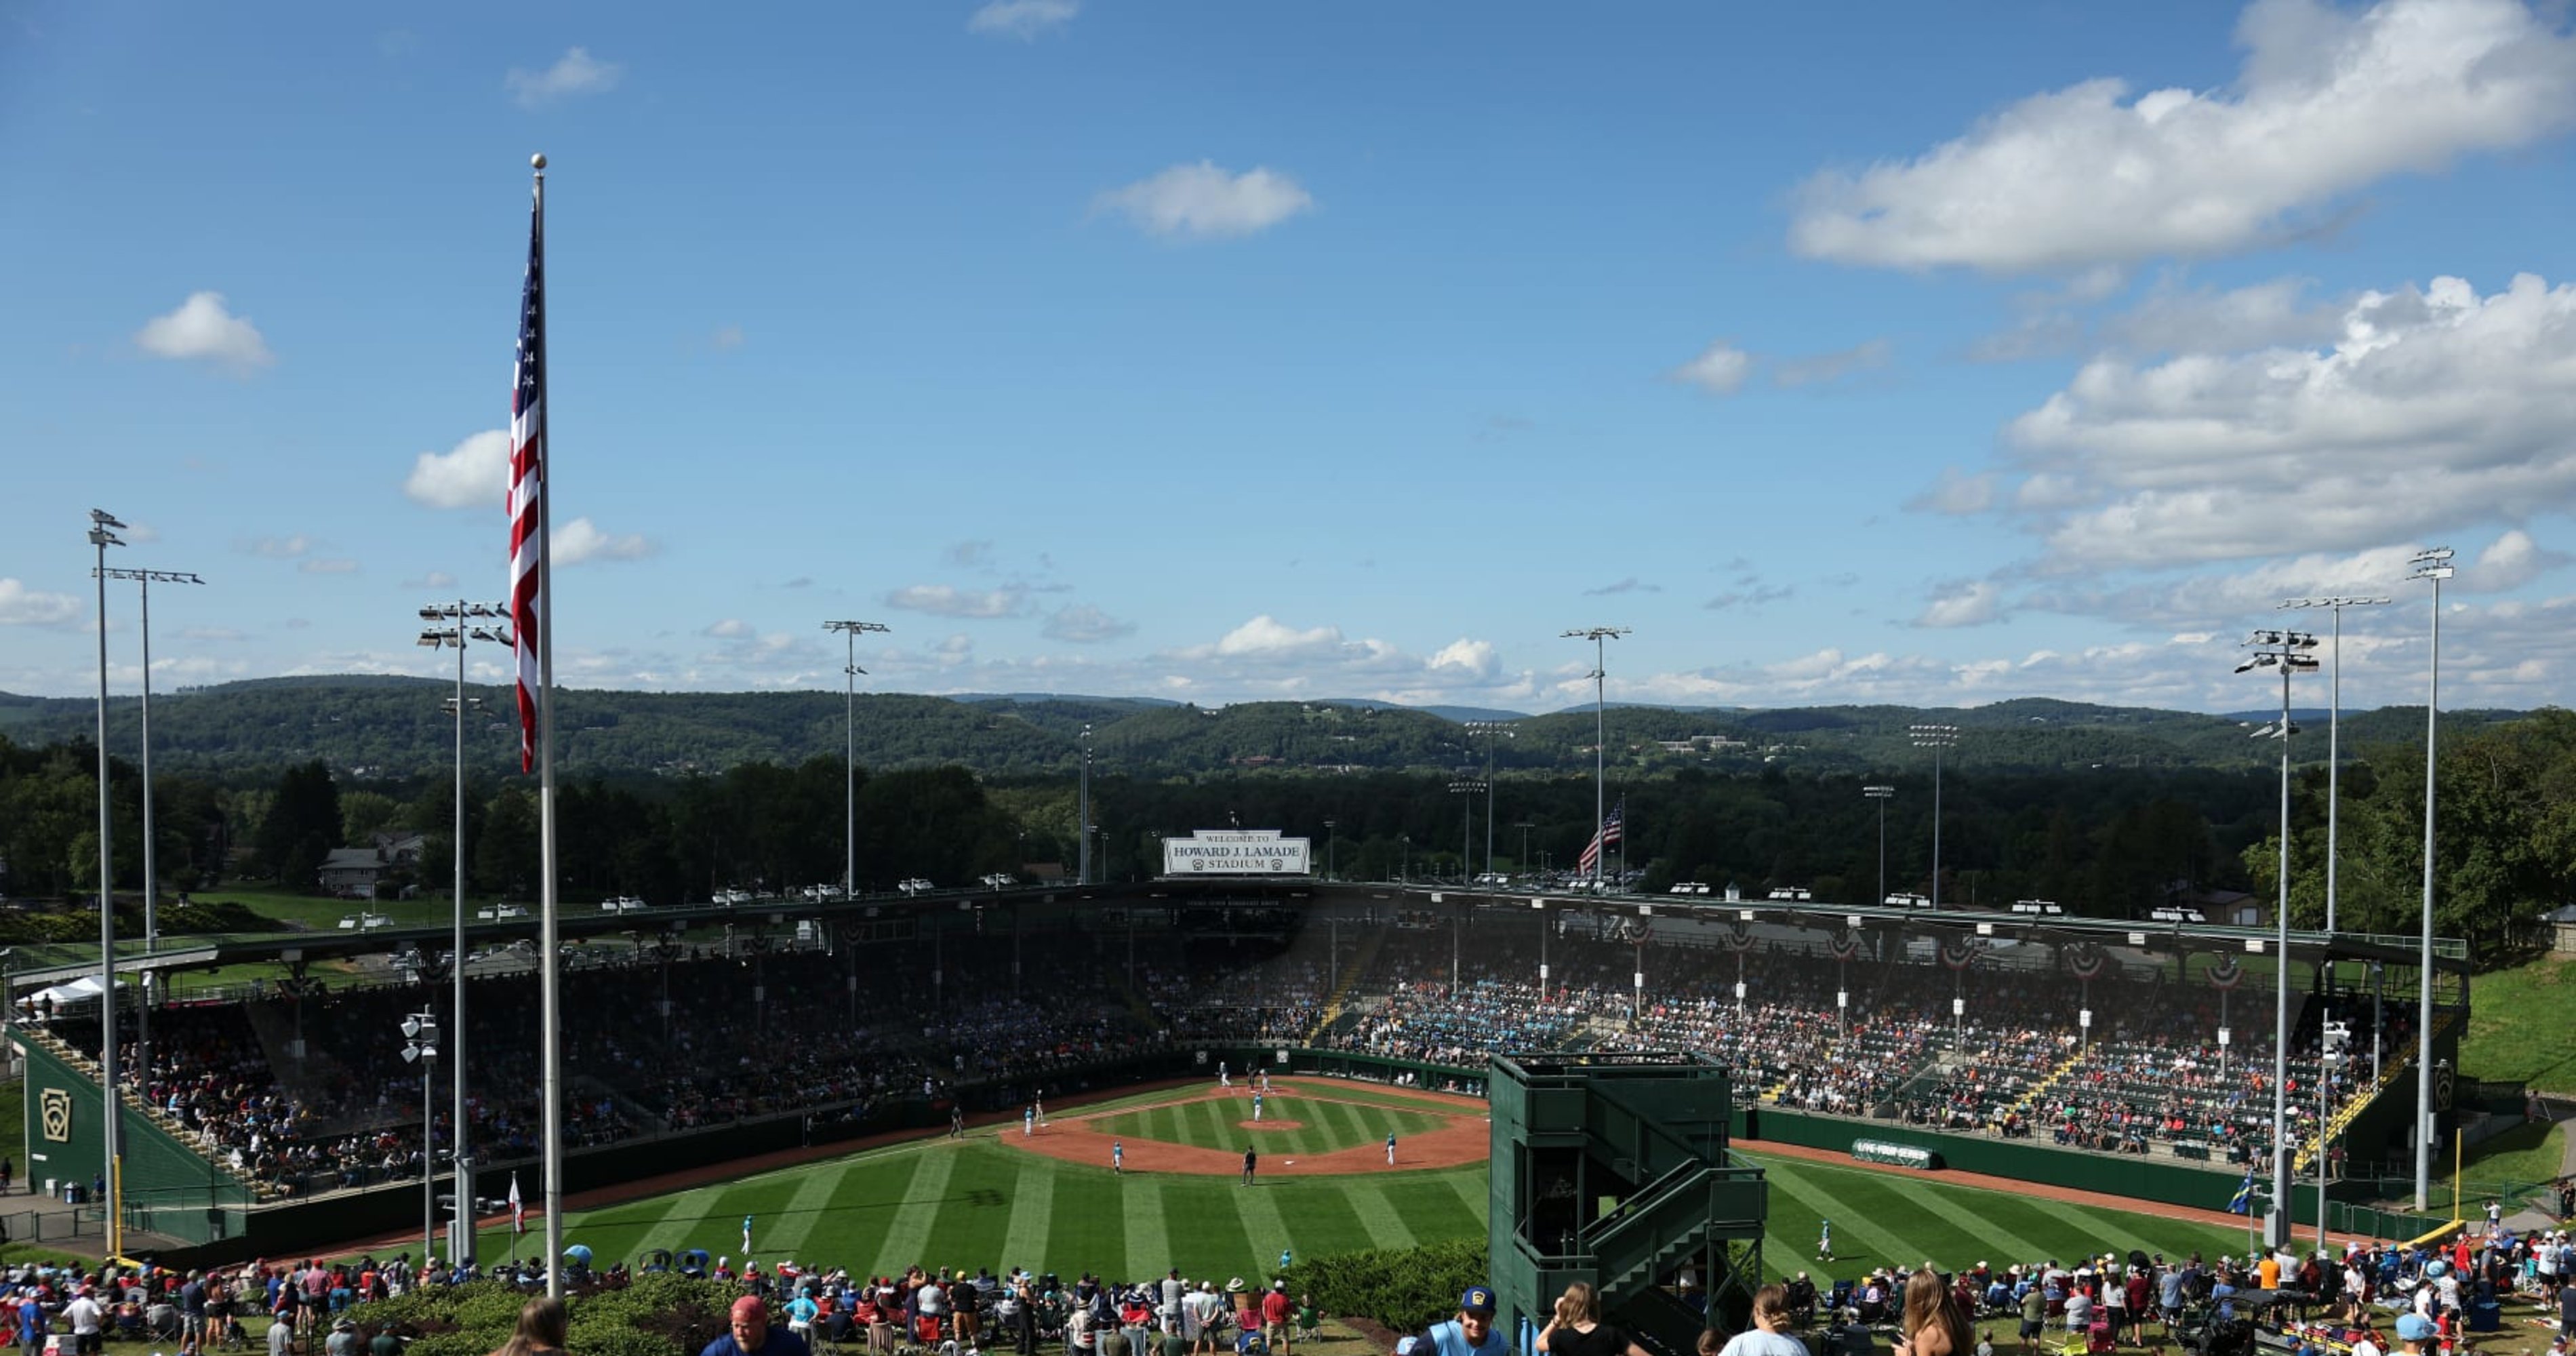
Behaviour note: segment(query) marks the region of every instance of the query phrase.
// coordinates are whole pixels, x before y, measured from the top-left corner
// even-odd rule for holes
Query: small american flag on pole
[[[1606,815],[1600,828],[1582,853],[1578,863],[1578,870],[1588,872],[1594,869],[1606,847],[1622,841],[1623,807],[1613,807]]]
[[[511,618],[515,656],[517,704],[522,727],[522,773],[536,770],[540,675],[540,611],[552,601],[540,597],[541,566],[546,547],[543,515],[545,420],[543,261],[543,221],[541,200],[532,208],[530,252],[524,282],[522,313],[515,358],[511,427]]]

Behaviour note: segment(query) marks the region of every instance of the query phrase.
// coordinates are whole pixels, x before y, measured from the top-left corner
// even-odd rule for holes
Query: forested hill
[[[1487,742],[1445,714],[1365,702],[1268,702],[1209,709],[1142,699],[1023,695],[959,698],[866,694],[857,699],[856,754],[873,768],[961,765],[987,775],[1066,774],[1077,768],[1080,730],[1092,726],[1096,767],[1134,776],[1483,768]],[[1861,772],[1928,762],[1907,737],[1907,726],[1928,721],[1961,727],[1956,763],[1990,770],[2244,768],[2277,758],[2277,745],[2249,739],[2245,723],[2233,717],[2028,699],[1966,709],[1854,706],[1760,710],[1611,707],[1607,717],[1611,762],[1635,774],[1686,768]],[[340,774],[398,779],[450,769],[454,729],[442,706],[453,684],[401,677],[335,676],[246,681],[156,695],[152,708],[155,766],[204,774],[268,777],[289,763],[319,759]],[[790,765],[844,749],[842,693],[653,693],[565,689],[558,693],[559,765],[570,775],[686,774],[760,761]],[[1497,769],[1524,774],[1590,770],[1595,720],[1588,708],[1520,719],[1494,751]],[[0,695],[0,736],[22,746],[88,741],[96,728],[93,701]],[[515,717],[506,688],[468,686],[481,705],[467,729],[468,763],[479,773],[516,768]],[[2347,747],[2422,746],[2422,709],[2393,708],[2345,716]],[[110,743],[123,756],[138,746],[139,701],[124,696],[110,701]],[[2462,732],[2513,712],[2449,712],[2444,729]],[[2325,739],[2301,738],[2301,760],[2323,759]],[[2323,734],[2324,712],[2300,714],[2307,732]]]

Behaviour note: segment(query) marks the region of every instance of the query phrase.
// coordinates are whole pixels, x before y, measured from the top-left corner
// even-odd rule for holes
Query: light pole
[[[1325,822],[1328,833],[1328,857],[1327,880],[1337,879],[1334,867],[1335,850],[1337,846],[1337,823],[1335,819],[1327,818]]]
[[[482,702],[465,694],[466,648],[470,640],[511,646],[513,637],[504,622],[510,613],[506,604],[459,601],[424,605],[417,615],[426,623],[416,644],[428,648],[453,647],[456,652],[455,695],[445,703],[453,718],[454,778],[451,843],[451,1022],[456,1063],[453,1085],[451,1144],[456,1221],[450,1244],[450,1259],[466,1258],[473,1244],[473,1182],[464,1035],[466,1023],[466,906],[464,900],[466,811],[465,724],[471,711]]]
[[[866,673],[855,661],[855,642],[862,633],[889,633],[889,626],[867,621],[841,620],[824,622],[824,630],[844,633],[847,656],[845,675],[845,868],[843,895],[845,899],[855,896],[855,678]]]
[[[2452,548],[2427,549],[2412,558],[2409,580],[2429,581],[2433,588],[2428,668],[2427,732],[2421,929],[2419,963],[2420,977],[2415,1209],[2424,1210],[2429,1196],[2434,1112],[2432,1102],[2432,1027],[2434,984],[2433,948],[2437,787],[2435,776],[2438,729],[2440,582],[2454,574]]]
[[[1399,834],[1400,858],[1398,882],[1402,884],[1409,881],[1409,834]]]
[[[1879,892],[1877,902],[1883,904],[1887,901],[1886,880],[1886,803],[1896,793],[1893,785],[1867,785],[1862,788],[1864,796],[1877,802],[1879,811],[1879,839],[1878,862]]]
[[[1517,738],[1511,721],[1467,721],[1464,727],[1472,734],[1482,734],[1486,736],[1488,754],[1485,781],[1487,788],[1486,843],[1486,875],[1494,875],[1494,847],[1495,803],[1491,790],[1495,782],[1496,745],[1500,739]]]
[[[1515,826],[1521,833],[1520,853],[1516,858],[1516,874],[1526,876],[1529,851],[1529,834],[1534,825],[1532,821],[1518,821]]]
[[[2281,744],[2280,775],[2280,844],[2277,874],[2276,923],[2276,1004],[2274,1108],[2272,1127],[2272,1211],[2277,1219],[2266,1232],[2267,1245],[2278,1247],[2289,1237],[2290,1190],[2286,1084],[2288,1035],[2289,943],[2290,800],[2291,736],[2298,732],[2290,714],[2291,678],[2301,672],[2313,672],[2319,665],[2311,652],[2318,642],[2312,633],[2261,629],[2246,642],[2257,650],[2235,669],[2238,674],[2264,668],[2276,669],[2281,676],[2282,712],[2278,722],[2257,729],[2255,738],[2277,738]]]
[[[2340,615],[2343,608],[2385,605],[2393,601],[2387,597],[2339,597],[2287,599],[2280,606],[2285,609],[2325,608],[2331,616],[2329,754],[2329,807],[2326,897],[2326,932],[2331,935],[2338,930],[2339,795]]]
[[[1606,823],[1606,639],[1631,635],[1631,629],[1622,627],[1592,627],[1562,632],[1561,638],[1590,639],[1596,644],[1596,666],[1589,676],[1596,682],[1596,809],[1594,818],[1596,842]],[[1593,855],[1592,892],[1597,895],[1602,891],[1601,869],[1606,858],[1607,843],[1600,843]]]
[[[115,942],[112,876],[112,820],[107,725],[108,680],[105,548],[126,544],[113,534],[127,526],[105,511],[92,509],[89,539],[97,554],[99,689],[97,719],[97,761],[100,935],[102,952],[101,1067],[103,1098],[102,1135],[102,1175],[106,1182],[104,1231],[108,1258],[121,1256],[121,1127],[119,1114]]]
[[[1092,726],[1087,721],[1080,730],[1080,753],[1078,815],[1081,831],[1078,852],[1078,883],[1086,885],[1091,881],[1091,840],[1092,832],[1089,785],[1092,757]]]
[[[1462,834],[1461,887],[1466,888],[1471,870],[1473,823],[1473,796],[1488,791],[1489,783],[1472,780],[1456,780],[1448,785],[1448,792],[1468,798],[1462,806]]]
[[[157,862],[150,723],[150,677],[149,586],[155,582],[202,585],[204,581],[193,573],[152,570],[109,569],[101,566],[103,578],[137,581],[140,587],[140,628],[142,659],[140,716],[144,893],[144,950],[148,958],[157,946]],[[137,1018],[139,1062],[147,1089],[151,1074],[151,1021],[155,972],[147,967],[139,976],[141,992]]]
[[[1960,731],[1955,725],[1918,724],[1908,727],[1914,747],[1933,749],[1936,764],[1933,855],[1930,904],[1936,911],[1940,906],[1941,884],[1942,777],[1945,751],[1957,746]]]
[[[425,1011],[406,1016],[399,1028],[406,1041],[402,1052],[404,1061],[420,1065],[423,1097],[423,1210],[424,1268],[432,1252],[435,1236],[435,1154],[433,1150],[433,1108],[434,1068],[438,1056],[437,1043],[439,1032],[435,1013]]]

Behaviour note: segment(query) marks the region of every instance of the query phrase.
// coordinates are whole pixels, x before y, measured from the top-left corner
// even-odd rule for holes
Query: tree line
[[[571,899],[636,893],[659,905],[700,900],[725,887],[785,889],[840,881],[852,821],[859,887],[878,890],[917,876],[945,885],[1080,858],[1076,779],[1067,775],[980,776],[959,765],[845,769],[828,754],[792,763],[756,759],[713,773],[571,777],[560,790],[561,885]],[[2210,891],[2273,892],[2277,774],[2262,768],[1996,770],[1951,765],[1940,784],[1938,893],[1945,903],[1998,909],[2023,898],[2052,899],[2074,914],[2133,918]],[[1158,872],[1162,837],[1236,825],[1311,837],[1317,868],[1360,880],[1570,869],[1594,830],[1592,778],[1553,772],[1505,772],[1486,790],[1453,791],[1453,773],[1388,771],[1294,776],[1257,772],[1197,777],[1094,776],[1095,878],[1142,879]],[[1935,788],[1929,771],[1821,775],[1770,764],[1757,771],[1616,767],[1607,794],[1624,807],[1627,838],[1615,860],[1640,872],[1644,892],[1694,880],[1759,898],[1773,887],[1806,887],[1818,901],[1868,901],[1885,890],[1934,893]],[[2446,737],[2441,754],[2436,927],[2500,958],[2576,883],[2576,714],[2552,710]],[[454,785],[448,776],[355,779],[308,758],[251,787],[170,774],[158,777],[156,815],[164,886],[186,890],[244,878],[307,890],[325,854],[384,833],[421,835],[420,863],[387,884],[444,893],[452,870]],[[2347,931],[2410,932],[2420,904],[2423,792],[2420,747],[2362,742],[2342,770],[2338,920]],[[76,742],[30,749],[0,737],[0,855],[13,896],[69,896],[96,890],[95,753]],[[538,812],[533,778],[474,775],[466,799],[468,892],[530,897],[538,875]],[[2301,767],[2292,790],[2293,925],[2323,925],[2326,822],[2324,768]],[[140,885],[139,780],[122,760],[112,768],[118,887]],[[1895,788],[1883,803],[1861,793],[1871,783]]]

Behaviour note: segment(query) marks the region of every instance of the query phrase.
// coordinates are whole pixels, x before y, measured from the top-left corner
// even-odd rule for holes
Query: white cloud
[[[949,585],[913,585],[891,591],[883,597],[886,605],[894,608],[956,618],[993,619],[1020,615],[1026,604],[1026,591],[1016,587],[987,590],[960,589]]]
[[[2290,598],[2388,596],[2404,576],[2413,547],[2400,545],[2347,553],[2312,553],[2242,564],[2228,569],[2192,572],[2179,578],[2107,586],[2083,575],[2054,579],[2022,596],[2024,607],[2080,615],[2108,615],[2131,623],[2175,627],[2268,616]]]
[[[2000,586],[1990,581],[1974,581],[1934,597],[1913,624],[1925,628],[1952,628],[1982,625],[1998,620],[2000,613]]]
[[[1784,388],[1831,384],[1852,376],[1885,368],[1892,361],[1892,347],[1886,339],[1871,339],[1848,349],[1780,360],[1773,374],[1773,383]]]
[[[416,503],[437,509],[506,508],[510,473],[510,439],[507,430],[495,429],[473,434],[445,453],[420,452],[402,489]]]
[[[1945,467],[1939,482],[1907,500],[1905,507],[1911,510],[1953,515],[1984,513],[1995,501],[1995,478],[1990,474],[1967,475],[1955,467]]]
[[[993,0],[974,11],[966,26],[970,33],[1032,41],[1045,33],[1063,28],[1079,13],[1077,0]]]
[[[2224,292],[2205,289],[2185,292],[2169,287],[2158,288],[2127,313],[2107,320],[2101,330],[2108,343],[2134,353],[2166,353],[2200,351],[2237,351],[2287,345],[2306,346],[2330,342],[2341,333],[2346,303],[2313,305],[2306,300],[2307,283],[2304,279],[2286,278]]]
[[[1800,254],[1849,263],[1910,268],[1962,265],[1994,273],[2058,270],[2163,256],[2210,256],[2249,248],[2312,224],[2314,212],[2391,173],[2437,170],[2463,154],[2524,145],[2549,134],[2576,115],[2576,42],[2516,0],[2390,0],[2351,14],[2312,0],[2255,0],[2239,21],[2237,38],[2248,54],[2234,88],[2213,93],[2161,88],[2133,98],[2119,79],[2096,79],[2024,99],[1915,159],[1817,175],[1803,186],[1789,241]]]
[[[1434,671],[1456,670],[1469,675],[1490,676],[1501,671],[1496,648],[1491,642],[1462,638],[1441,648],[1428,660],[1428,667]]]
[[[729,350],[741,348],[746,341],[745,333],[740,325],[729,324],[718,327],[709,338],[710,346],[718,350]]]
[[[445,571],[433,570],[420,577],[403,581],[403,587],[411,589],[453,590],[458,582],[457,577]]]
[[[505,84],[521,107],[533,109],[567,96],[602,93],[614,88],[622,77],[623,69],[619,64],[593,58],[584,47],[575,46],[550,67],[538,73],[515,67],[505,75]]]
[[[355,574],[361,571],[360,561],[344,558],[315,558],[299,561],[298,571],[305,574],[330,575]]]
[[[740,618],[726,618],[718,621],[705,628],[702,634],[709,637],[724,639],[747,639],[755,636],[755,630],[750,624]]]
[[[1093,209],[1119,213],[1150,233],[1163,236],[1228,237],[1253,234],[1313,208],[1315,200],[1293,177],[1260,166],[1236,176],[1206,160],[1173,166],[1149,178],[1097,195]]]
[[[72,595],[30,590],[19,579],[0,577],[0,625],[53,626],[65,625],[81,614],[81,603]]]
[[[2568,554],[2542,549],[2526,531],[2517,528],[2506,531],[2480,553],[2473,564],[2460,572],[2459,585],[2472,592],[2502,592],[2509,591],[2569,562]]]
[[[1322,626],[1301,630],[1290,627],[1266,613],[1249,620],[1228,633],[1212,646],[1183,652],[1200,656],[1231,657],[1307,653],[1337,649],[1343,644],[1342,633],[1336,627]]]
[[[654,542],[640,534],[615,535],[603,532],[586,515],[551,527],[550,547],[554,565],[573,566],[593,560],[633,560],[648,557],[658,549]]]
[[[2087,364],[2066,388],[2007,426],[2007,440],[2039,491],[2030,525],[2046,539],[2045,567],[2060,571],[2171,567],[2204,562],[2366,549],[2430,536],[2576,496],[2576,288],[2521,274],[2505,290],[2481,298],[2466,281],[2439,277],[2423,289],[2364,293],[2344,311],[2339,338],[2330,349],[2181,354],[2151,366],[2108,355]]]
[[[222,293],[201,290],[190,295],[175,311],[149,320],[135,336],[137,345],[151,355],[178,360],[209,360],[243,375],[272,364],[275,359],[256,327],[248,320],[228,313]]]
[[[1721,339],[1712,344],[1698,356],[1669,373],[1673,380],[1696,386],[1717,395],[1732,395],[1740,389],[1751,374],[1753,360],[1751,355]]]
[[[1086,644],[1118,639],[1133,633],[1136,629],[1135,623],[1117,620],[1093,606],[1076,604],[1061,608],[1051,615],[1042,633],[1046,638],[1069,643]]]
[[[247,544],[245,548],[252,554],[266,559],[296,559],[307,555],[315,545],[315,541],[303,533],[288,536],[260,538]]]

